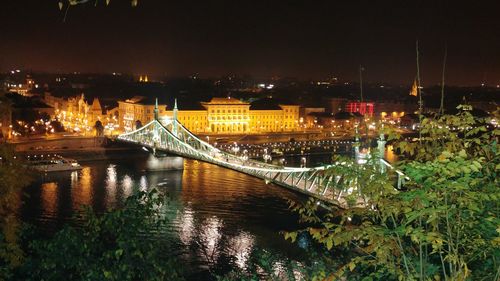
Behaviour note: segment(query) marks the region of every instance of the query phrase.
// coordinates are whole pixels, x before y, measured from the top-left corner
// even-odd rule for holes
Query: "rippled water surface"
[[[185,160],[183,171],[172,171],[148,172],[144,170],[145,160],[130,159],[117,161],[100,161],[84,163],[82,171],[53,173],[43,176],[25,190],[26,195],[19,214],[23,220],[34,224],[47,233],[54,232],[67,222],[79,224],[73,217],[85,205],[91,206],[98,212],[117,206],[136,190],[143,190],[155,187],[167,192],[172,200],[168,213],[170,227],[164,231],[166,236],[172,237],[173,250],[170,255],[184,259],[189,264],[188,269],[196,279],[204,279],[209,268],[241,266],[245,263],[251,250],[256,247],[283,254],[288,257],[300,259],[304,253],[297,245],[286,242],[278,232],[297,228],[297,216],[288,210],[287,199],[303,199],[301,195],[274,185],[266,185],[262,180],[230,170],[194,160]]]

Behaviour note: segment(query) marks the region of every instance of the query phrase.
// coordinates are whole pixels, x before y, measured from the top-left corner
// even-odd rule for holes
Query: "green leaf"
[[[297,232],[286,232],[285,235],[285,240],[291,239],[290,240],[292,241],[290,242],[295,242],[297,236]]]
[[[355,269],[356,265],[354,262],[350,262],[348,265],[348,267],[351,272]]]
[[[326,240],[326,246],[329,251],[333,246],[333,239],[332,237],[328,237],[330,238]]]
[[[123,249],[119,249],[115,251],[115,257],[118,259],[123,253]]]
[[[104,277],[107,279],[111,279],[112,275],[112,272],[108,271],[106,271],[102,272],[104,273]]]

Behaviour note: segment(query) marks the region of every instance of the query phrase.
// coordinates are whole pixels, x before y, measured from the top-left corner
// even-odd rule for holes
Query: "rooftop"
[[[264,98],[262,99],[261,99],[251,102],[250,107],[251,110],[280,110],[282,109],[279,105],[278,101],[274,99],[268,98]]]
[[[248,103],[242,101],[236,98],[226,97],[214,97],[209,101],[211,102],[206,102],[202,104],[213,105],[229,104],[236,105],[248,105]]]

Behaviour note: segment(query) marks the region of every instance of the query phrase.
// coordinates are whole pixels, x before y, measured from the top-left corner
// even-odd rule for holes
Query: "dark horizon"
[[[101,0],[97,8],[91,3],[70,8],[65,23],[63,11],[58,10],[57,1],[7,1],[0,12],[0,33],[3,39],[0,48],[0,71],[6,72],[12,69],[30,69],[55,73],[87,72],[94,73],[107,73],[118,72],[156,76],[187,76],[196,72],[202,77],[218,77],[230,74],[263,77],[275,76],[317,80],[334,76],[343,81],[358,81],[358,69],[361,64],[365,69],[363,77],[366,82],[383,82],[398,85],[411,85],[416,73],[415,54],[415,39],[419,39],[422,86],[440,84],[444,47],[448,47],[446,85],[500,85],[500,48],[499,23],[495,16],[500,4],[493,2],[472,3],[467,5],[450,1],[403,3],[391,0],[380,3],[334,3],[330,1],[287,3],[268,3],[261,1],[238,3],[223,0],[197,3],[182,3],[154,0],[139,0],[138,7],[132,8],[129,1],[112,1],[107,8]]]

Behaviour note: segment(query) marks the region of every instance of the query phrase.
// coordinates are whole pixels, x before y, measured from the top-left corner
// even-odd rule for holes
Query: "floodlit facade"
[[[122,101],[118,101],[118,105],[119,125],[122,130],[126,132],[135,130],[137,125],[144,125],[150,121],[154,119],[154,110],[155,106],[154,102],[150,102],[146,101],[146,97],[140,96],[134,96],[133,98]],[[166,104],[159,104],[159,112],[160,116],[165,114]]]
[[[250,110],[250,130],[253,132],[277,132],[284,131],[284,122],[283,124],[284,117],[283,110],[279,109],[280,110],[269,110]]]
[[[78,96],[67,98],[53,96],[48,92],[44,94],[44,102],[54,108],[54,113],[50,115],[58,119],[67,130],[88,134],[92,134],[97,121],[100,121],[104,128],[104,134],[111,135],[119,132],[118,119],[118,115],[115,108],[104,112],[100,102],[98,98],[94,98],[90,105],[86,100],[84,94]]]
[[[299,115],[299,105],[276,105],[263,107],[234,98],[224,98],[216,97],[207,102],[201,102],[200,106],[184,109],[181,102],[177,113],[177,118],[186,128],[194,133],[223,134],[243,134],[293,131],[298,129]],[[128,100],[118,102],[119,106],[120,126],[126,131],[131,131],[135,129],[135,124],[145,124],[154,119],[154,102],[151,101],[147,102],[145,97],[135,97]],[[173,110],[167,108],[167,104],[158,104],[160,118],[173,118]]]
[[[245,133],[249,131],[250,117],[250,104],[246,103],[234,98],[213,98],[210,102],[202,103],[202,105],[206,108],[208,120],[208,132],[225,134],[226,133]]]
[[[202,109],[191,109],[189,110],[178,110],[177,118],[186,128],[192,132],[197,133],[204,133],[210,131],[207,115],[207,111]],[[163,116],[160,111],[160,118],[173,118],[173,110],[167,110]]]

